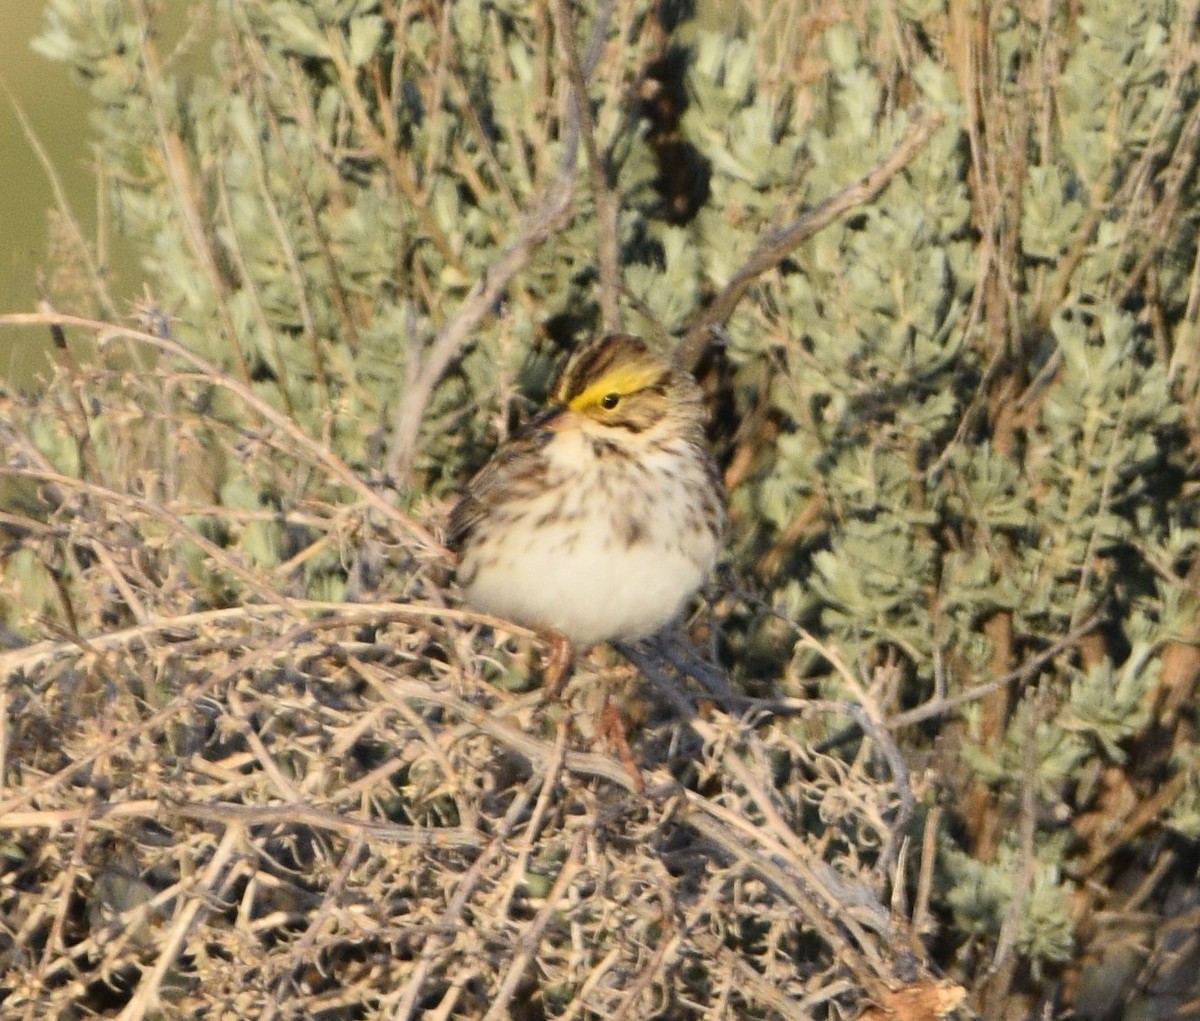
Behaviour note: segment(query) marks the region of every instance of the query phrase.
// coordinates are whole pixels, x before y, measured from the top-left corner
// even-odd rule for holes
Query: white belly
[[[570,549],[565,527],[543,526],[523,544],[527,552],[498,570],[480,569],[464,592],[469,603],[486,612],[529,626],[558,630],[582,648],[615,638],[634,639],[651,635],[676,618],[704,580],[712,561],[699,565],[679,550],[655,549],[643,543],[627,548],[615,541],[608,544],[576,542]],[[463,565],[465,575],[474,567],[469,556]]]

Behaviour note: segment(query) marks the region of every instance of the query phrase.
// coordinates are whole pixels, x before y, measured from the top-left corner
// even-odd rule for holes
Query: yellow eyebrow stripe
[[[580,411],[597,405],[606,394],[615,393],[624,396],[637,392],[656,383],[663,374],[661,366],[651,365],[632,365],[620,367],[606,373],[568,402],[568,406],[575,411]]]

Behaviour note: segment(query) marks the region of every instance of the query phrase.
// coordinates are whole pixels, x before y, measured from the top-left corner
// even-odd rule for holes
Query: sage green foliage
[[[205,355],[254,380],[260,395],[291,414],[315,436],[331,431],[335,450],[364,468],[373,460],[371,441],[388,427],[410,349],[419,350],[517,234],[520,212],[533,204],[563,158],[541,85],[549,59],[534,43],[539,25],[524,5],[453,4],[443,26],[411,16],[398,39],[374,3],[218,3],[211,71],[149,78],[140,73],[137,23],[120,2],[52,2],[39,50],[78,66],[96,97],[99,159],[114,171],[124,228],[144,238],[156,296],[179,316],[176,336]],[[543,318],[579,304],[572,277],[594,262],[595,222],[581,215],[524,277],[503,319],[485,325],[461,368],[439,390],[430,409],[426,466],[457,480],[471,447],[443,427],[466,403],[496,403],[496,365],[520,374],[533,334]],[[160,126],[179,141],[193,174],[191,191],[182,195],[159,150]],[[392,94],[380,97],[364,70],[370,66],[388,75]],[[487,138],[466,124],[468,103],[487,124]],[[648,185],[646,157],[631,194]],[[443,66],[447,41],[452,42],[452,60]],[[201,234],[184,223],[186,208]],[[296,88],[301,60],[305,88]]]
[[[1112,621],[1132,648],[1087,669],[1061,656],[1039,681],[1046,698],[1019,704],[999,745],[978,743],[979,707],[967,705],[963,761],[1014,821],[1028,776],[1026,746],[1033,733],[1037,811],[1071,804],[1080,782],[1104,764],[1126,763],[1128,743],[1146,732],[1164,644],[1186,634],[1196,602],[1181,578],[1162,568],[1195,557],[1196,519],[1187,504],[1172,498],[1180,416],[1161,351],[1147,323],[1120,296],[1128,272],[1146,249],[1131,239],[1137,209],[1109,203],[1138,165],[1149,137],[1169,149],[1191,111],[1178,104],[1162,60],[1176,8],[1169,4],[1142,6],[1133,22],[1119,3],[1085,3],[1073,30],[1058,24],[1069,52],[1062,75],[1063,124],[1033,154],[1023,186],[1013,332],[1026,342],[1005,371],[1047,379],[1020,449],[999,451],[973,402],[1004,345],[970,309],[982,279],[962,133],[963,102],[948,71],[927,57],[911,73],[926,106],[943,112],[949,124],[875,205],[826,229],[795,253],[796,269],[768,281],[729,323],[739,400],[766,400],[783,431],[750,481],[732,495],[742,523],[734,543],[744,564],[819,498],[827,504],[824,527],[773,581],[773,607],[860,663],[871,649],[898,649],[907,669],[906,698],[920,701],[944,686],[949,695],[994,676],[993,645],[980,636],[981,623],[995,613],[1010,612],[1021,649],[1044,648],[1097,612]],[[842,22],[820,38],[827,65],[809,120],[788,120],[786,101],[747,82],[744,54],[762,43],[697,37],[686,132],[713,164],[712,200],[691,225],[695,247],[714,252],[704,263],[718,284],[728,278],[753,241],[801,204],[781,163],[810,160],[801,186],[806,200],[828,196],[886,156],[904,127],[904,117],[890,117],[881,69],[866,55],[881,44]],[[1015,896],[1025,897],[1018,947],[1035,973],[1073,953],[1072,846],[1049,820],[1034,836],[1031,889],[1023,889],[1018,828],[1006,824],[995,859],[985,863],[945,842],[945,900],[962,934],[995,937]],[[1194,260],[1196,217],[1188,201],[1154,241],[1174,314],[1182,309]],[[1036,29],[1013,9],[996,37],[999,68],[1035,59]],[[1047,299],[1055,274],[1093,208],[1102,215],[1064,293]],[[853,697],[831,673],[820,686],[828,697]],[[1179,800],[1180,818],[1195,819],[1195,786]],[[1174,320],[1175,341],[1189,359],[1187,324]],[[780,632],[765,619],[764,634],[756,649]],[[1013,79],[1006,94],[1015,103],[1023,86]],[[1198,84],[1188,64],[1186,93]]]
[[[750,686],[775,687],[791,652],[778,618],[809,629],[854,665],[898,655],[903,683],[891,712],[996,679],[995,647],[981,629],[996,614],[1010,614],[1015,666],[1099,614],[1117,636],[1106,661],[1086,665],[1065,652],[1026,679],[1039,693],[1016,703],[999,742],[983,741],[979,703],[962,706],[958,777],[983,784],[1003,818],[995,854],[976,856],[956,828],[943,832],[937,899],[960,941],[994,945],[1015,896],[1023,899],[1017,947],[1032,976],[1050,974],[1075,952],[1071,901],[1076,845],[1046,819],[1054,806],[1084,811],[1074,800],[1099,765],[1121,766],[1148,725],[1164,646],[1182,635],[1196,608],[1178,567],[1196,556],[1195,516],[1173,481],[1184,471],[1177,375],[1147,317],[1139,260],[1152,262],[1169,346],[1195,342],[1184,320],[1197,229],[1192,179],[1178,181],[1180,214],[1158,222],[1129,190],[1150,144],[1170,153],[1192,112],[1178,98],[1198,91],[1194,65],[1165,62],[1177,15],[1175,4],[1084,0],[1049,26],[1063,54],[1053,113],[1006,142],[1029,156],[1002,230],[1014,230],[1000,334],[983,310],[1001,235],[983,236],[959,79],[934,49],[916,51],[906,75],[884,57],[892,29],[874,3],[804,40],[718,34],[685,22],[672,41],[688,51],[681,134],[710,168],[709,200],[682,226],[659,216],[654,153],[627,99],[647,50],[637,31],[651,4],[625,9],[632,29],[610,28],[592,96],[601,150],[610,144],[627,327],[678,334],[769,231],[861,176],[886,156],[908,129],[915,100],[946,123],[879,199],[820,232],[759,284],[728,324],[732,406],[741,420],[763,411],[777,433],[754,451],[753,469],[731,495],[736,520],[729,559],[749,575],[815,500],[821,519],[766,572],[762,596],[771,613],[741,608],[726,635],[731,670]],[[142,73],[135,20],[120,0],[51,0],[41,50],[78,68],[95,97],[98,159],[109,167],[123,228],[143,239],[152,286],[183,342],[230,369],[366,475],[377,469],[407,372],[514,238],[560,167],[566,92],[536,5],[463,1],[445,6],[442,23],[412,18],[399,38],[376,0],[214,4],[212,67],[199,72]],[[599,233],[585,170],[580,169],[571,220],[541,248],[432,394],[407,499],[447,493],[481,460],[502,395],[543,390],[557,350],[547,334],[584,336],[599,323],[595,272]],[[1015,107],[1028,83],[1013,69],[1042,59],[1040,27],[1015,6],[993,19],[995,94]],[[1038,812],[1025,890],[1018,818],[1033,740]],[[798,656],[808,694],[855,698],[819,656]],[[945,32],[942,4],[886,5],[907,31]],[[1200,795],[1193,781],[1169,812],[1179,832],[1196,834]],[[162,130],[177,138],[193,175],[189,192],[169,171],[159,141]],[[265,563],[282,555],[266,524],[245,533],[245,553]],[[266,498],[237,475],[219,480],[220,498],[251,508]],[[764,67],[798,62],[801,53],[823,68],[807,82],[765,77]],[[337,595],[333,561],[312,573],[314,593]],[[925,754],[929,733],[898,732],[907,754]],[[992,432],[1004,410],[1020,418],[1018,440]],[[581,52],[596,23],[581,4],[577,32]],[[988,399],[1002,376],[1022,381],[1007,398]]]

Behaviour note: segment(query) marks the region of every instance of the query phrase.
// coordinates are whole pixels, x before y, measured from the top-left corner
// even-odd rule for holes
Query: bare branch
[[[578,104],[572,103],[568,114],[559,169],[555,179],[542,195],[532,203],[516,238],[472,288],[458,311],[434,339],[399,404],[394,422],[391,448],[385,464],[385,473],[399,484],[407,477],[416,457],[421,423],[429,400],[437,383],[461,352],[469,336],[499,300],[515,275],[527,265],[540,245],[566,224],[573,195],[581,130]],[[598,12],[590,54],[600,52],[593,42],[604,37],[608,23],[609,4],[604,4]]]
[[[159,991],[183,950],[187,935],[198,919],[214,909],[218,884],[227,875],[227,869],[236,862],[235,849],[243,840],[244,832],[240,826],[229,826],[203,872],[200,887],[176,913],[169,930],[160,942],[162,948],[153,968],[142,975],[132,997],[119,1016],[124,1021],[134,1021],[152,1014],[156,1015],[161,1004]]]
[[[11,106],[26,140],[45,172],[53,194],[56,207],[69,229],[70,236],[78,255],[83,262],[102,313],[108,316],[116,315],[116,309],[103,272],[97,262],[91,246],[84,237],[79,222],[72,209],[60,176],[57,170],[29,121],[22,106],[4,79],[0,77],[0,86]]]
[[[874,199],[900,171],[913,161],[945,119],[939,114],[933,113],[915,121],[905,136],[888,157],[858,181],[847,186],[791,223],[767,235],[758,245],[743,266],[687,330],[677,356],[680,365],[693,369],[710,342],[710,331],[727,323],[746,292],[758,277],[777,266],[800,244],[851,210]]]
[[[84,318],[54,313],[16,313],[0,315],[0,327],[34,325],[81,327],[98,333],[102,342],[106,337],[121,337],[154,347],[166,354],[179,358],[196,368],[216,385],[224,387],[232,392],[263,420],[286,435],[339,483],[346,486],[373,508],[402,525],[412,536],[429,549],[440,551],[442,547],[427,529],[389,504],[326,446],[309,436],[293,421],[257,396],[250,386],[230,376],[183,345],[171,339],[142,331]]]
[[[220,273],[212,236],[207,230],[198,199],[199,191],[186,155],[186,147],[178,132],[171,127],[171,121],[161,99],[169,91],[163,86],[161,66],[150,28],[151,18],[143,0],[131,0],[138,26],[141,62],[147,85],[146,91],[153,114],[161,148],[160,154],[169,184],[175,211],[191,252],[203,271],[208,285],[216,297],[215,308],[224,336],[234,354],[241,378],[248,383],[251,374],[248,360],[243,349],[231,314],[227,291]]]
[[[597,145],[596,130],[584,73],[575,42],[575,24],[569,0],[556,0],[554,7],[556,29],[566,57],[576,112],[581,124],[581,134],[588,160],[589,174],[597,216],[600,282],[600,302],[604,332],[614,332],[620,328],[619,292],[620,280],[618,259],[617,226],[618,202],[609,182],[609,168]]]

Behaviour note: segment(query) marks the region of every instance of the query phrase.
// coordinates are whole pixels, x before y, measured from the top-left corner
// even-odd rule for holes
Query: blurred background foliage
[[[86,234],[96,236],[96,181],[89,164],[87,124],[89,101],[86,91],[63,72],[60,65],[37,54],[28,43],[42,28],[44,4],[9,0],[0,0],[0,22],[10,43],[0,81],[13,95],[56,173],[65,195],[69,196]],[[0,177],[6,184],[0,195],[0,311],[9,312],[31,310],[37,298],[34,268],[47,266],[47,209],[55,202],[52,185],[34,147],[30,145],[8,95],[0,104]],[[0,332],[0,379],[19,386],[32,385],[36,374],[46,372],[49,340],[44,327]]]
[[[1196,453],[1200,411],[1196,157],[1200,117],[1195,3],[771,2],[578,5],[568,26],[560,4],[254,0],[188,6],[189,27],[164,48],[148,0],[51,0],[37,50],[69,66],[92,93],[92,126],[118,229],[137,244],[148,292],[138,320],[211,362],[424,521],[494,447],[522,398],[541,398],[556,360],[605,318],[600,252],[615,243],[623,326],[671,344],[744,263],[758,240],[880,164],[923,110],[945,118],[927,147],[879,198],[821,232],[756,282],[700,365],[735,514],[727,570],[716,594],[720,661],[750,694],[862,702],[903,751],[919,806],[893,903],[921,902],[914,922],[935,965],[968,990],[981,1016],[1169,1017],[1197,1007],[1195,922],[1200,911],[1200,784],[1196,781],[1197,593]],[[37,451],[60,473],[110,479],[134,468],[167,497],[269,517],[233,528],[218,510],[185,518],[205,539],[274,568],[315,540],[285,515],[350,496],[285,454],[228,388],[197,386],[190,400],[205,429],[248,437],[237,449],[163,431],[169,421],[33,419]],[[6,559],[9,627],[61,618],[56,592],[29,557]],[[603,186],[573,149],[562,33],[577,39]],[[293,595],[327,599],[361,594],[361,577],[332,554],[308,560]],[[232,605],[256,595],[200,555],[183,561],[210,605]],[[84,273],[52,296],[57,309],[104,320],[115,314],[102,286]],[[457,342],[450,327],[514,250],[529,258]],[[855,755],[862,737],[795,723],[806,736]],[[554,215],[555,185],[576,158],[569,209]],[[131,349],[123,357],[153,373],[160,356]],[[538,216],[553,226],[530,245]]]

